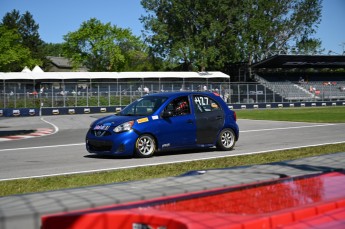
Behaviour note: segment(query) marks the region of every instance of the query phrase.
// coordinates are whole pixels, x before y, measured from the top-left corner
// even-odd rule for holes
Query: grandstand
[[[276,80],[276,78],[273,78],[267,79],[267,77],[261,77],[257,75],[255,75],[255,80],[266,87],[267,88],[271,90],[275,93],[279,95],[286,100],[291,101],[307,101],[314,100],[315,96],[303,87],[302,86],[291,81],[287,79],[284,81]]]
[[[290,55],[278,55],[257,63],[252,66],[255,72],[254,76],[254,80],[276,94],[281,96],[282,100],[287,102],[302,101],[336,101],[345,100],[345,56],[318,56]]]
[[[314,73],[312,79],[308,79],[306,80],[301,76],[299,80],[294,79],[294,76],[287,76],[283,77],[278,74],[271,75],[263,74],[260,76],[256,74],[255,76],[255,80],[262,85],[264,85],[275,93],[281,95],[285,100],[290,101],[322,101],[341,100],[345,100],[345,74],[338,74],[337,78],[328,74],[320,74]]]

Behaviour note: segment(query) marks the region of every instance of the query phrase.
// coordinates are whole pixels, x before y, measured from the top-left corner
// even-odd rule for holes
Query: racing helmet
[[[175,110],[178,114],[190,113],[189,112],[189,107],[187,101],[183,101],[185,100],[178,102],[176,107]]]

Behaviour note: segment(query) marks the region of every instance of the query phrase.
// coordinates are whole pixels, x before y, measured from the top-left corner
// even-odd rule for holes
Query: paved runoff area
[[[338,153],[268,164],[240,167],[234,167],[226,169],[218,169],[202,171],[191,171],[181,176],[147,180],[86,187],[20,195],[6,196],[0,198],[0,229],[7,229],[19,228],[34,229],[41,228],[42,224],[42,216],[53,214],[90,209],[98,207],[120,205],[133,202],[139,203],[143,201],[165,197],[174,196],[182,194],[190,194],[198,192],[206,192],[211,190],[261,182],[271,181],[279,179],[299,177],[301,176],[323,174],[333,172],[339,172],[344,173],[345,167],[345,152]],[[133,228],[144,228],[137,225],[133,225]]]

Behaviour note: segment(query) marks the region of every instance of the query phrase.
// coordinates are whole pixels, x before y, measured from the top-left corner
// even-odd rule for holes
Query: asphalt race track
[[[85,149],[84,139],[87,130],[91,122],[104,114],[90,114],[88,115],[63,115],[36,117],[24,117],[0,118],[0,131],[5,130],[27,130],[50,129],[51,131],[44,135],[28,137],[17,140],[0,139],[0,181],[34,177],[38,177],[109,170],[125,168],[203,159],[265,152],[278,150],[327,144],[345,142],[345,124],[339,124],[266,121],[259,121],[239,119],[238,123],[240,128],[240,138],[233,151],[224,152],[213,149],[198,151],[185,151],[162,153],[148,159],[130,158],[103,158],[91,156]]]

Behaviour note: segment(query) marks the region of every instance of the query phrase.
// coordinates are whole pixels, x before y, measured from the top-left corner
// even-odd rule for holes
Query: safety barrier
[[[7,108],[0,109],[0,116],[9,117],[24,116],[47,115],[66,115],[79,114],[102,113],[115,113],[120,111],[125,106],[108,106],[106,107],[73,107],[75,108],[67,107],[43,108],[38,109],[36,108],[23,108],[19,109]],[[262,109],[281,108],[296,107],[294,108],[303,107],[314,107],[341,106],[345,106],[345,102],[341,101],[335,102],[309,102],[283,103],[274,103],[236,104],[228,104],[229,109]]]
[[[16,109],[12,111],[12,115],[15,116],[20,116],[20,110]]]
[[[73,109],[68,109],[68,113],[71,114],[75,114],[75,109],[71,108]]]
[[[35,116],[36,114],[36,110],[34,109],[29,109],[29,115],[31,116]]]
[[[32,116],[39,115],[39,109],[28,108],[14,109],[6,109],[8,108],[2,109],[0,107],[0,117],[13,117],[28,116]]]

